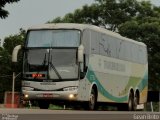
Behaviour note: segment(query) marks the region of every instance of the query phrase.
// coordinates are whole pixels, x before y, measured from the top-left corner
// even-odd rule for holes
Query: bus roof
[[[86,29],[92,30],[106,34],[110,36],[111,36],[124,40],[134,43],[139,45],[146,46],[144,43],[136,41],[135,40],[124,37],[119,34],[115,32],[113,32],[103,28],[95,26],[95,25],[84,24],[68,23],[52,23],[50,24],[44,24],[30,27],[28,30],[34,30],[49,29],[78,29],[82,31]]]

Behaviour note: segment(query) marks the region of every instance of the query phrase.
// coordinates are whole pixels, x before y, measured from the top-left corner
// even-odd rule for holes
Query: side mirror
[[[12,62],[16,63],[17,61],[17,56],[19,51],[22,47],[23,46],[19,45],[17,46],[13,49],[12,56]]]
[[[78,49],[78,62],[79,62],[83,63],[84,61],[84,54],[83,56],[84,52],[84,46],[82,45],[80,45]]]

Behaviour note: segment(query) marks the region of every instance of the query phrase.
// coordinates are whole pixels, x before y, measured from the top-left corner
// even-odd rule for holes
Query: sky
[[[5,7],[5,9],[9,11],[10,14],[9,15],[6,19],[0,19],[0,39],[2,40],[6,37],[10,35],[13,35],[18,33],[20,28],[26,29],[31,26],[34,25],[46,23],[47,21],[52,20],[57,17],[59,16],[63,17],[66,14],[70,12],[73,12],[75,9],[80,8],[84,5],[87,4],[89,5],[93,3],[95,1],[93,0],[20,0],[19,2],[11,4],[7,4]]]
[[[9,15],[6,19],[0,19],[0,39],[2,39],[2,40],[6,37],[10,35],[13,35],[18,33],[20,28],[26,29],[31,26],[34,25],[46,23],[47,21],[52,20],[57,17],[59,16],[63,17],[66,14],[70,12],[73,12],[75,9],[80,8],[84,5],[87,4],[89,5],[93,3],[95,1],[93,0],[20,0],[18,3],[8,4],[5,7],[5,9],[9,11],[10,14]],[[151,0],[153,4],[160,6],[160,0]],[[138,0],[140,1],[142,0]]]

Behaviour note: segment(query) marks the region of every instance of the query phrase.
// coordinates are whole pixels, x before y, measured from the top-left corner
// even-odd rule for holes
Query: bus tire
[[[135,93],[133,106],[133,110],[136,111],[137,110],[137,106],[139,103],[139,97],[137,93]]]
[[[133,111],[134,101],[134,94],[130,92],[128,102],[128,111]]]
[[[48,109],[49,107],[49,102],[45,101],[38,101],[39,108],[42,109]]]
[[[95,89],[92,88],[90,95],[88,106],[89,110],[95,110],[96,108],[97,97],[96,94]]]

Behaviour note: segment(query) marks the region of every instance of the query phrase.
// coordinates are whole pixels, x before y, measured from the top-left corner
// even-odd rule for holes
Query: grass
[[[49,109],[54,110],[63,110],[64,108],[64,107],[56,105],[50,104],[49,107]]]

